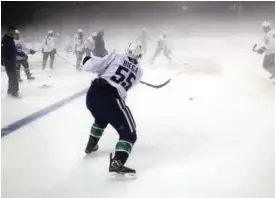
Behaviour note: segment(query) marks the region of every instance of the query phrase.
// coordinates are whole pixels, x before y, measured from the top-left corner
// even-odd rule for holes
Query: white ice
[[[261,57],[251,52],[254,36],[249,37],[242,35],[228,35],[217,37],[181,38],[173,42],[181,43],[182,49],[176,48],[174,55],[183,62],[188,62],[191,66],[181,65],[176,60],[169,67],[164,58],[158,59],[152,68],[145,64],[146,78],[156,81],[160,81],[179,70],[185,71],[180,75],[176,75],[166,87],[156,90],[140,84],[129,93],[127,102],[135,118],[137,125],[138,139],[127,164],[137,170],[138,179],[129,181],[111,181],[108,176],[109,153],[113,151],[118,137],[113,128],[108,127],[100,143],[100,150],[93,155],[84,159],[84,151],[93,119],[85,107],[85,96],[79,98],[55,111],[20,129],[2,139],[2,198],[111,198],[115,197],[126,198],[152,197],[159,198],[275,198],[275,192],[275,86],[268,78],[268,74],[261,68]],[[47,89],[39,89],[38,84],[49,78],[36,69],[37,80],[30,83],[24,82],[22,86],[23,100],[8,100],[5,95],[5,75],[2,73],[2,127],[18,119],[89,86],[90,74],[76,72],[62,60],[57,58],[56,69],[51,78],[52,87]],[[18,115],[8,111],[11,105],[19,110]],[[36,54],[37,65],[40,65],[41,56]]]

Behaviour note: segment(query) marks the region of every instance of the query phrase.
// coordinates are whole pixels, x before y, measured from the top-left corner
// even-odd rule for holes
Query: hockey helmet
[[[126,55],[137,60],[141,59],[142,57],[142,51],[143,53],[142,46],[140,45],[133,45],[131,42],[130,44],[126,51]]]
[[[266,32],[270,31],[271,27],[271,26],[270,22],[266,21],[265,20],[262,24],[262,28],[264,32]]]
[[[15,30],[14,39],[18,40],[20,37],[20,31],[17,29]]]

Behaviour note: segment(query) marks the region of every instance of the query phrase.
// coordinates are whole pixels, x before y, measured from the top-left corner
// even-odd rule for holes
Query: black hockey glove
[[[57,52],[56,48],[55,50],[54,48],[53,53],[56,54]]]
[[[264,47],[262,47],[258,49],[257,52],[259,54],[263,54],[265,52],[266,48]]]
[[[34,53],[35,55],[36,51],[31,49],[30,49],[29,53],[33,55]]]
[[[82,64],[83,65],[90,59],[92,58],[89,56],[87,56],[83,59]]]

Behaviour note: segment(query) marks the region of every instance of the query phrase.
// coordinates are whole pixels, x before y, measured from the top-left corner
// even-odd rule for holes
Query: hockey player
[[[168,33],[164,32],[159,36],[157,43],[157,47],[153,57],[150,64],[153,64],[155,60],[156,57],[160,55],[159,54],[163,51],[163,52],[165,56],[169,61],[170,64],[171,60],[171,56],[170,58],[171,51],[167,44],[167,34]]]
[[[81,61],[85,52],[85,45],[83,31],[82,29],[78,29],[77,32],[77,33],[74,38],[74,51],[76,55],[76,68],[77,70],[81,70]]]
[[[136,133],[136,126],[133,117],[129,108],[125,103],[125,99],[130,88],[131,88],[139,82],[142,75],[142,71],[139,62],[142,55],[142,49],[140,45],[136,46],[137,47],[130,46],[126,53],[127,54],[121,54],[114,51],[102,58],[98,57],[87,57],[83,60],[84,70],[99,74],[97,79],[95,79],[89,89],[86,98],[86,103],[87,107],[95,119],[95,121],[91,128],[89,139],[85,152],[88,154],[98,150],[98,143],[107,125],[110,124],[115,128],[119,135],[119,140],[116,145],[114,158],[110,154],[110,160],[109,173],[134,174],[136,170],[124,166],[135,142],[137,138]]]
[[[94,41],[92,36],[91,36],[87,38],[85,42],[86,56],[91,56],[91,54],[94,49]]]
[[[51,29],[50,31],[49,29],[47,37],[44,39],[43,43],[42,47],[43,46],[42,50],[43,56],[43,61],[42,68],[44,71],[49,55],[50,57],[50,67],[51,69],[55,68],[53,66],[55,58],[56,53],[57,53],[56,49],[56,45],[55,40],[54,33]]]
[[[20,74],[20,70],[21,64],[24,68],[24,70],[28,80],[32,80],[36,78],[34,77],[33,77],[30,71],[29,66],[27,53],[34,54],[35,54],[35,51],[27,48],[24,42],[20,37],[20,32],[19,30],[15,30],[15,33],[14,40],[17,51],[16,58],[16,68],[17,78],[19,82],[21,82],[23,81]]]
[[[93,36],[94,44],[94,50],[93,48],[92,52],[94,56],[103,57],[108,54],[108,52],[105,47],[105,42],[103,38],[104,34],[104,32],[105,31],[101,30],[100,31],[93,33],[92,38]]]
[[[146,28],[143,28],[140,34],[137,38],[137,43],[141,44],[141,45],[143,49],[143,55],[145,55],[147,51],[148,41],[152,40],[151,39],[149,36],[149,35]]]
[[[269,78],[274,78],[275,76],[275,30],[273,30],[271,29],[271,25],[269,22],[265,21],[262,23],[262,27],[265,34],[264,39],[264,45],[260,48],[257,51],[257,53],[261,54],[265,53],[263,64],[264,69],[273,75]]]

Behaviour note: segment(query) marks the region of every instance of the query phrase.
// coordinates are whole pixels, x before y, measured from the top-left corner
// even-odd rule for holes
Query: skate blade
[[[118,181],[123,180],[132,180],[137,178],[137,177],[136,173],[123,173],[111,172],[110,174],[110,178],[113,180],[120,180]]]

